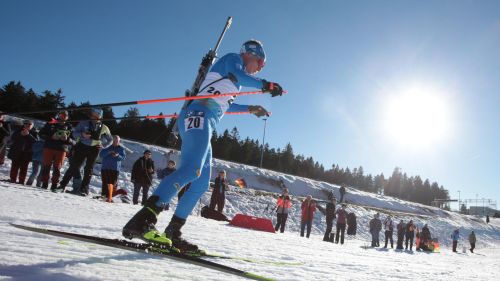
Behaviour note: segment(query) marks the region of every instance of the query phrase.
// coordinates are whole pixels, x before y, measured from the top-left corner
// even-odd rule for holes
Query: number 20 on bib
[[[192,116],[184,119],[185,124],[185,131],[188,131],[194,129],[203,129],[204,127],[204,118],[199,116]]]

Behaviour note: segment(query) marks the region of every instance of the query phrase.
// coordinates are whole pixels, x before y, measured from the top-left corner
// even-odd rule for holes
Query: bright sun
[[[391,98],[388,103],[385,111],[386,127],[388,134],[403,146],[414,147],[428,147],[436,144],[446,136],[449,125],[447,107],[445,103],[438,93],[431,91],[417,88],[416,87]]]

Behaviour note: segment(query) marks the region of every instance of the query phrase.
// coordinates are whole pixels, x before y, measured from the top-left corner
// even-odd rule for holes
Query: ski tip
[[[254,280],[267,281],[275,281],[275,279],[264,277],[253,273],[247,272],[245,272],[244,276],[247,278]]]

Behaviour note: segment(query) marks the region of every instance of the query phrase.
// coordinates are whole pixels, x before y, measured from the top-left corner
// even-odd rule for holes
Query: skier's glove
[[[257,105],[250,105],[249,104],[248,109],[250,113],[255,115],[258,117],[266,116],[269,117],[269,112],[261,106]]]
[[[277,83],[273,82],[269,82],[265,80],[262,80],[263,84],[262,92],[268,92],[270,93],[272,97],[279,96],[281,96],[283,93],[284,92],[282,87]]]

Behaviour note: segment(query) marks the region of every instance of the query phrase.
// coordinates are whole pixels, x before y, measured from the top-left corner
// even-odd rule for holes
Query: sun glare
[[[386,117],[386,128],[389,135],[403,146],[416,147],[428,147],[436,144],[446,136],[449,124],[447,107],[440,94],[432,91],[414,88],[394,96],[389,100],[385,111]]]

